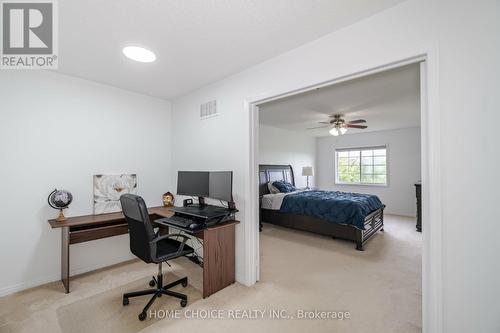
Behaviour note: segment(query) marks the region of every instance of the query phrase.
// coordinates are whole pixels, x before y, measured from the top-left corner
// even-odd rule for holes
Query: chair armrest
[[[150,241],[152,242],[156,242],[165,239],[175,237],[179,237],[183,238],[184,241],[186,241],[190,238],[185,235],[178,233],[176,234],[168,234],[160,236],[157,237]]]
[[[150,243],[152,245],[156,245],[157,242],[161,240],[170,238],[175,237],[180,237],[183,239],[175,255],[179,256],[181,252],[182,253],[183,250],[187,240],[191,239],[185,235],[178,233],[176,234],[168,234],[154,238]]]

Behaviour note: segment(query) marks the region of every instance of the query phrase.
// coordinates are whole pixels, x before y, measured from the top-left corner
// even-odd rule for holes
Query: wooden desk
[[[240,221],[234,220],[211,226],[192,235],[203,240],[203,298],[207,297],[235,282],[235,227]],[[68,294],[70,290],[70,245],[93,240],[115,236],[128,233],[128,227],[122,212],[105,214],[71,217],[63,221],[49,220],[48,222],[52,228],[61,228],[62,235],[61,248],[61,280]],[[151,221],[173,215],[168,207],[153,207],[148,209]],[[158,224],[162,232],[168,232],[168,228]]]

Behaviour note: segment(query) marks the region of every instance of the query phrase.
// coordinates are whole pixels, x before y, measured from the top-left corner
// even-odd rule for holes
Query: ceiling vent
[[[217,107],[216,100],[214,100],[201,104],[200,107],[200,119],[205,119],[213,117],[218,115],[217,112]]]

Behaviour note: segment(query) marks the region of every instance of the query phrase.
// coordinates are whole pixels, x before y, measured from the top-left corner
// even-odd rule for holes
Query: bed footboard
[[[274,210],[261,209],[260,214],[260,222],[265,222],[291,228],[330,236],[334,238],[349,240],[356,243],[356,249],[362,251],[364,244],[380,230],[383,231],[383,212],[384,208],[381,208],[368,215],[365,219],[365,230],[360,230],[352,226],[332,223],[309,216],[289,214]]]
[[[383,214],[384,208],[381,208],[369,214],[365,219],[365,223],[364,224],[365,230],[357,230],[356,249],[362,251],[364,245],[369,239],[374,236],[378,230],[383,231],[384,223],[384,219]]]

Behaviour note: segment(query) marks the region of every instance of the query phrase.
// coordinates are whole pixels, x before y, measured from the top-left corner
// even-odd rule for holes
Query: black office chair
[[[187,277],[178,280],[163,286],[162,263],[172,259],[190,254],[194,252],[192,248],[185,244],[189,238],[181,234],[171,234],[163,235],[155,234],[150,220],[145,202],[140,196],[129,194],[125,194],[120,197],[122,209],[129,227],[130,243],[131,252],[145,262],[158,264],[158,276],[150,281],[149,285],[157,288],[127,293],[123,295],[123,306],[128,305],[130,297],[149,295],[153,296],[139,315],[139,320],[143,321],[146,317],[146,313],[157,297],[164,295],[172,296],[181,299],[180,304],[184,308],[187,304],[187,295],[167,290],[179,284],[186,288],[188,281]],[[182,242],[172,238],[182,238]]]

